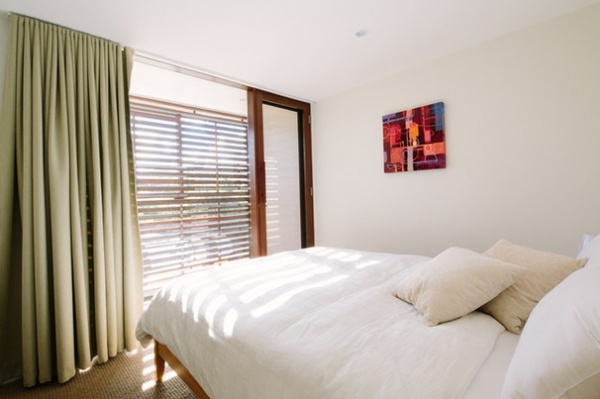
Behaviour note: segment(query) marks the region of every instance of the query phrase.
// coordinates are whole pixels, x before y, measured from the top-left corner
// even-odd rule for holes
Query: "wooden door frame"
[[[248,105],[249,155],[251,190],[251,237],[251,257],[263,256],[267,254],[266,215],[266,192],[264,150],[264,126],[262,105],[266,104],[298,112],[300,175],[301,182],[300,187],[301,204],[302,248],[314,246],[314,224],[311,133],[311,107],[308,103],[256,89],[248,88]]]

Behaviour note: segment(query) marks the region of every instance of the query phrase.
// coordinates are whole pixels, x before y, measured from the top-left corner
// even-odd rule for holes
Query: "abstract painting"
[[[384,116],[383,117],[384,172],[388,173],[412,171],[430,169],[446,168],[445,128],[444,119],[444,102],[435,103]]]

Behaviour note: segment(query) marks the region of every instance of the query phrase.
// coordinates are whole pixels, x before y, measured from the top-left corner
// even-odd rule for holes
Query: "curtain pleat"
[[[21,323],[21,292],[20,288],[21,280],[21,247],[18,241],[21,237],[18,190],[15,184],[16,164],[16,143],[14,131],[22,128],[21,119],[9,118],[0,113],[0,326],[0,354],[0,381],[13,379],[21,375],[22,362],[20,329]],[[2,110],[4,114],[13,115],[17,112],[17,104],[22,104],[22,85],[21,81],[22,69],[18,69],[15,64],[7,62],[5,66],[5,81],[2,99]],[[7,50],[7,58],[22,59],[22,48],[18,43],[23,39],[18,37],[15,30],[11,28],[9,32],[9,38]],[[14,78],[16,82],[9,84],[8,77]]]
[[[3,187],[12,185],[2,197],[8,204],[2,206],[1,233],[19,231],[18,235],[2,235],[0,246],[0,275],[19,281],[14,287],[7,286],[9,293],[0,296],[0,321],[9,321],[9,332],[2,333],[1,349],[21,359],[24,385],[30,386],[57,378],[61,383],[75,375],[77,369],[90,367],[95,356],[102,363],[122,351],[136,349],[135,326],[142,307],[142,265],[134,187],[128,100],[128,92],[132,53],[115,43],[21,16],[10,15],[11,42],[7,62],[0,129],[1,141],[11,150],[2,150]],[[17,362],[0,362],[0,382],[14,377]],[[20,293],[21,302],[17,313],[12,301]],[[9,196],[18,198],[18,202],[9,201]],[[20,353],[14,352],[14,346],[21,347]]]
[[[135,181],[135,174],[132,133],[131,128],[129,98],[128,93],[130,85],[131,72],[133,68],[133,51],[128,48],[124,48],[125,55],[122,60],[124,69],[129,72],[120,76],[120,88],[122,85],[124,94],[118,102],[118,113],[125,116],[119,120],[119,131],[125,131],[127,135],[120,135],[118,144],[121,175],[121,199],[123,212],[122,231],[122,239],[121,243],[123,247],[122,270],[118,275],[122,280],[121,284],[125,287],[135,287],[136,291],[134,295],[123,293],[122,298],[123,303],[121,307],[123,314],[122,321],[126,348],[133,349],[132,344],[137,346],[137,340],[135,332],[143,305],[143,272],[140,231],[139,227]],[[137,267],[127,267],[134,263]]]

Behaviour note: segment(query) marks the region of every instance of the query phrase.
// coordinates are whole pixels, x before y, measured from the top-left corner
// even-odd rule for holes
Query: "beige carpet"
[[[165,373],[165,380],[157,385],[154,381],[153,347],[145,350],[141,349],[134,353],[126,353],[120,354],[106,363],[96,365],[86,372],[81,372],[65,384],[49,383],[32,388],[23,388],[21,380],[0,386],[0,398],[7,399],[21,399],[42,398],[46,399],[91,398],[121,399],[134,398],[148,398],[191,399],[196,397],[179,377],[167,366]]]

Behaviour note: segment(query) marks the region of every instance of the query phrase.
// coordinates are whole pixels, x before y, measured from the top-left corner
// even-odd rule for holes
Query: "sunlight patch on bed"
[[[227,301],[227,296],[223,294],[213,299],[208,305],[205,312],[205,318],[211,331],[213,330],[214,322],[216,315],[218,311]]]
[[[250,285],[264,281],[270,281],[276,278],[284,276],[288,276],[292,274],[297,274],[303,271],[315,268],[317,265],[313,263],[306,265],[292,268],[295,264],[286,263],[284,268],[279,268],[271,272],[266,272],[258,274],[258,276],[255,272],[254,277],[244,279],[244,280],[231,286],[231,290],[238,290]]]
[[[264,305],[251,311],[252,316],[256,318],[260,317],[265,314],[271,312],[275,310],[284,304],[293,297],[301,292],[316,288],[323,287],[343,280],[349,277],[348,275],[339,275],[330,279],[315,283],[296,288],[285,293],[277,297],[271,301]]]
[[[224,319],[223,324],[223,332],[224,336],[228,338],[232,336],[233,334],[234,327],[237,321],[239,315],[238,312],[234,309],[230,309],[227,313]]]
[[[171,287],[169,298],[168,300],[171,302],[177,302],[177,297],[180,290],[184,288],[188,283],[189,285],[189,280],[187,279],[180,279],[177,284],[173,284]]]
[[[315,267],[315,265],[298,274],[298,270],[283,272],[284,276],[282,278],[276,279],[271,278],[270,281],[253,288],[240,295],[240,301],[244,303],[249,303],[255,300],[261,296],[267,294],[268,292],[286,285],[304,281],[318,275],[325,274],[331,271],[330,267],[323,266],[319,267]]]
[[[352,254],[342,251],[337,251],[332,254],[328,256],[327,255],[327,259],[332,260],[338,260],[344,262],[353,262],[357,261],[363,257],[362,255],[358,254]]]
[[[325,256],[331,253],[335,252],[335,249],[322,247],[315,247],[305,250],[309,253],[322,256]]]
[[[341,251],[337,251],[332,254],[328,256],[327,257],[328,260],[335,260],[340,259],[344,257],[349,255],[348,253]]]
[[[372,260],[370,261],[364,262],[356,265],[355,268],[358,269],[362,269],[373,266],[382,262],[378,260]]]
[[[182,311],[184,314],[187,310],[188,296],[189,298],[190,294],[192,291],[191,287],[186,288],[188,289],[183,290],[181,296]]]
[[[214,292],[219,289],[219,285],[215,283],[207,286],[198,291],[194,297],[194,301],[193,303],[192,310],[194,317],[194,321],[198,323],[198,316],[199,310],[205,300],[208,296]]]
[[[243,268],[239,267],[227,271],[222,274],[224,281],[245,280],[245,276],[256,276],[257,272],[264,273],[268,272],[270,270],[275,270],[279,269],[283,266],[288,267],[298,264],[300,264],[304,261],[299,257],[287,254],[283,255],[274,255],[272,259],[268,261],[260,259],[263,263],[256,263],[257,259],[251,260],[244,264]]]
[[[338,259],[344,262],[354,262],[359,260],[364,257],[363,256],[359,254],[350,254],[348,255]]]

